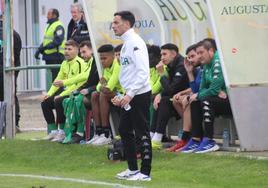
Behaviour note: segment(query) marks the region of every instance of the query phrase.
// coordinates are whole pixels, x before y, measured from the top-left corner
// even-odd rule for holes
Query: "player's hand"
[[[132,99],[133,98],[127,95],[125,95],[120,102],[120,106],[123,108],[124,107],[128,104],[129,104]]]
[[[48,95],[45,95],[42,100],[43,101],[47,100],[49,97]]]
[[[54,86],[58,87],[62,87],[63,85],[63,80],[55,80],[53,83]]]
[[[162,61],[160,61],[156,66],[156,68],[159,74],[162,75],[164,74],[164,65]]]
[[[83,89],[79,92],[83,95],[87,95],[89,93],[88,90],[89,89]]]
[[[158,106],[161,100],[161,96],[159,93],[157,96],[156,94],[153,104],[154,109],[157,110],[158,108]]]
[[[223,91],[220,91],[218,95],[219,98],[226,99],[227,98],[227,94]]]
[[[199,94],[196,93],[192,95],[191,94],[189,101],[190,103],[197,100],[197,95]]]
[[[60,98],[62,97],[59,95],[58,95],[54,97],[54,101],[55,101]]]
[[[122,106],[120,105],[121,103],[122,97],[120,100],[120,97],[116,96],[114,96],[111,100],[112,104],[116,106]]]

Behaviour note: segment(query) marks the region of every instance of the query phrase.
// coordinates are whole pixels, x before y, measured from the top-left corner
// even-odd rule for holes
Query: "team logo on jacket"
[[[121,57],[120,60],[121,65],[124,66],[130,64],[128,58],[124,57]]]
[[[138,47],[134,47],[134,51],[136,51],[140,49]]]
[[[56,33],[58,36],[63,34],[63,30],[61,29],[56,32]]]
[[[180,72],[176,72],[175,76],[181,76],[181,73]]]

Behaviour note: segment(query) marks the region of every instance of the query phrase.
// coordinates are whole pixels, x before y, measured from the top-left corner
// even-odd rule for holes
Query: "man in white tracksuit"
[[[133,26],[135,22],[135,17],[131,12],[127,11],[115,12],[112,25],[112,29],[114,30],[116,36],[120,36],[124,43],[120,55],[121,72],[120,75],[120,83],[125,91],[125,95],[122,97],[115,97],[112,101],[114,104],[122,107],[119,127],[119,131],[123,144],[126,157],[128,164],[128,169],[122,172],[117,174],[117,178],[122,179],[144,181],[150,181],[151,179],[150,175],[152,158],[152,151],[149,130],[149,110],[151,91],[151,87],[149,82],[150,76],[148,51],[145,43],[141,37],[134,32]],[[135,136],[142,144],[141,159],[142,159],[140,172],[138,169],[135,144]]]

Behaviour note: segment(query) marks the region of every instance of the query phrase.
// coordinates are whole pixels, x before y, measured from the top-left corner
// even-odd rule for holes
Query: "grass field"
[[[0,188],[30,188],[34,187],[57,188],[112,187],[167,187],[171,188],[175,187],[184,188],[182,187],[204,188],[217,187],[222,188],[227,187],[242,188],[253,187],[268,187],[268,160],[249,159],[245,157],[235,157],[231,154],[227,155],[209,154],[175,154],[158,151],[153,153],[152,182],[132,182],[114,179],[116,173],[126,169],[126,162],[111,162],[106,159],[106,147],[98,147],[79,145],[65,145],[43,141],[30,141],[29,138],[33,138],[33,134],[22,133],[18,135],[16,139],[12,140],[0,140]],[[3,176],[3,174],[25,174],[41,176],[68,178],[72,178],[71,180],[79,180],[80,182],[69,181],[71,179],[58,179],[54,180],[46,179],[40,179],[37,177],[19,177]],[[34,133],[34,136],[43,136],[44,133]]]

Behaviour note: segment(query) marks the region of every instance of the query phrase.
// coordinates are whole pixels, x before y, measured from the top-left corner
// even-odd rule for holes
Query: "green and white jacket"
[[[226,88],[224,79],[221,66],[220,60],[218,54],[218,52],[216,51],[213,57],[213,58],[209,64],[204,65],[201,79],[200,90],[199,90],[197,98],[200,100],[202,100],[207,97],[212,96],[216,96],[218,95],[220,91],[224,91],[226,94]]]

